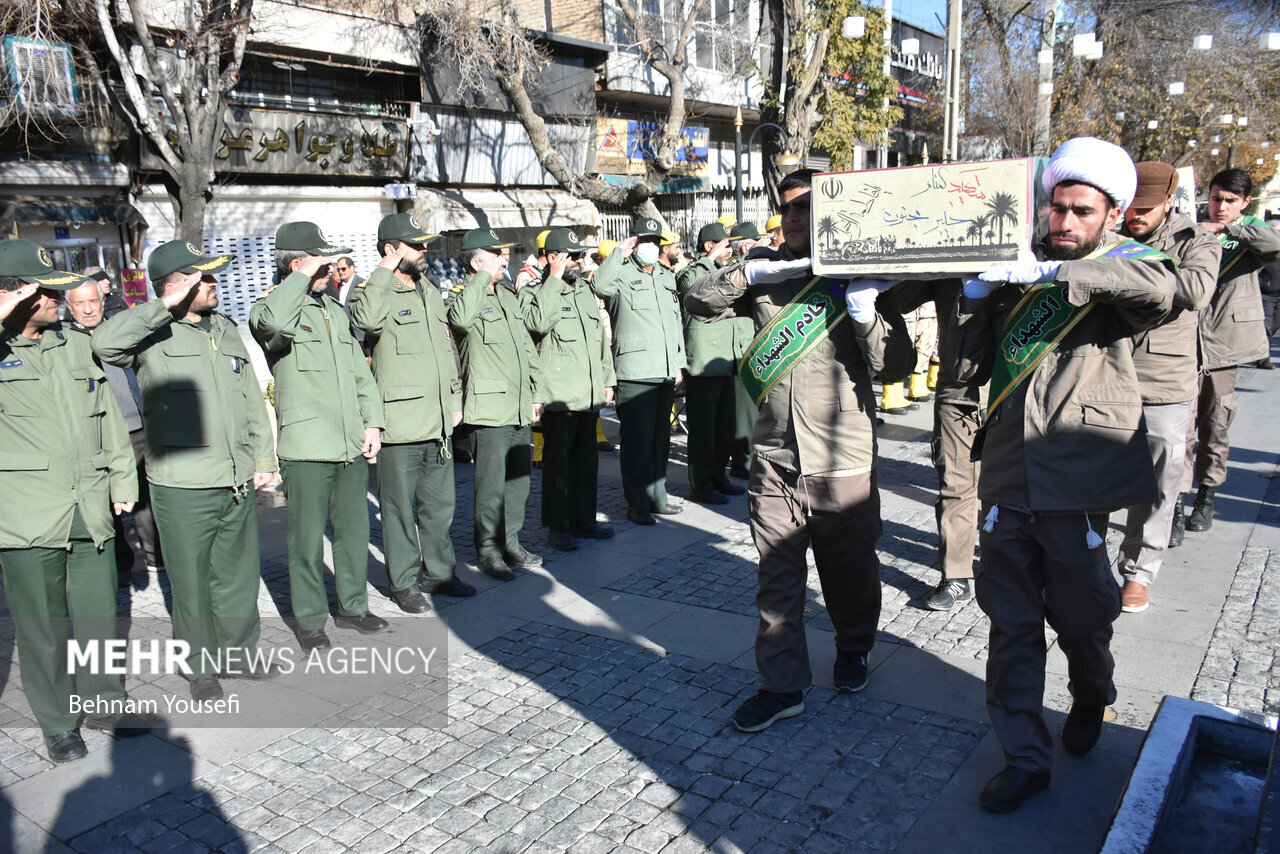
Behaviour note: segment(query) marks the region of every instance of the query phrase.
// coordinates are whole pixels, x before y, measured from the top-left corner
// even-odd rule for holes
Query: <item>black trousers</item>
[[[542,524],[556,530],[582,529],[590,527],[596,519],[599,450],[596,445],[595,425],[597,416],[595,412],[543,411],[542,430],[544,441],[542,477]]]
[[[737,381],[734,376],[689,376],[685,382],[686,415],[688,431],[688,472],[691,491],[705,491],[725,481],[725,473],[734,440],[736,407],[734,387]]]
[[[666,476],[670,442],[670,418],[674,395],[674,381],[669,379],[657,382],[618,380],[616,408],[620,423],[620,466],[625,496],[629,505],[638,511],[649,512],[652,507],[668,503]]]

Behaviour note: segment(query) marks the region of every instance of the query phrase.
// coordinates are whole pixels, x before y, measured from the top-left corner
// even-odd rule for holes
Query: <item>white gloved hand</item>
[[[846,302],[849,313],[852,319],[861,323],[871,322],[876,317],[875,305],[878,295],[897,283],[890,280],[863,278],[851,281],[847,286],[846,293]]]
[[[790,261],[780,260],[755,260],[747,261],[743,266],[743,272],[749,286],[782,282],[807,272],[811,271],[811,258],[802,258]]]
[[[980,299],[985,298],[996,288],[1000,286],[1001,282],[989,283],[978,278],[965,278],[963,281],[963,296],[970,299]]]
[[[1053,281],[1059,271],[1062,261],[1049,261],[1047,262],[1024,262],[996,268],[980,274],[979,278],[986,282],[1005,282],[1019,284],[1033,284]]]

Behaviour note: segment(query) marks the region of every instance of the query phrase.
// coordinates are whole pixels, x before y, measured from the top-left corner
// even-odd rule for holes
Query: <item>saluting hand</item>
[[[622,241],[614,251],[621,252],[622,257],[629,257],[633,252],[638,244],[639,237],[635,236],[630,236]]]
[[[551,276],[562,278],[568,261],[568,253],[554,253],[549,256],[548,268]]]
[[[202,278],[200,273],[187,274],[175,284],[166,285],[161,301],[168,309],[173,310],[189,305],[194,297],[201,282]]]
[[[315,278],[315,275],[320,268],[331,263],[333,257],[327,256],[323,256],[307,255],[299,260],[296,272],[302,273],[310,280]]]
[[[376,463],[378,453],[382,445],[380,436],[381,432],[380,428],[372,427],[374,428],[366,428],[364,432],[364,442],[362,448],[362,455],[371,463]]]
[[[0,320],[7,318],[19,304],[33,297],[36,293],[39,286],[35,284],[26,284],[12,291],[0,292]]]
[[[405,243],[401,242],[399,246],[392,248],[382,259],[378,266],[384,268],[395,270],[406,256],[406,253],[409,247]]]

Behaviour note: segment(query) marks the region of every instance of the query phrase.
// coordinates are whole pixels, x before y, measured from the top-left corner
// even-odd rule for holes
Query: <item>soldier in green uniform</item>
[[[660,224],[656,219],[640,218],[633,223],[632,235],[607,256],[592,279],[591,288],[604,302],[612,320],[614,369],[617,377],[617,407],[621,437],[620,466],[630,521],[643,525],[655,524],[654,515],[675,515],[684,508],[669,503],[665,485],[670,441],[669,421],[676,377],[686,364],[675,276],[659,262]]]
[[[686,414],[688,431],[688,469],[691,501],[719,506],[729,502],[727,496],[745,493],[745,488],[731,482],[725,473],[734,439],[736,369],[735,353],[744,349],[752,337],[752,330],[743,328],[734,318],[706,322],[685,314],[684,335],[688,364],[685,381]],[[681,299],[697,281],[729,262],[731,253],[730,234],[720,222],[713,222],[703,227],[697,235],[701,257],[684,268],[677,276],[678,289]],[[736,341],[734,336],[747,338],[745,342]]]
[[[93,352],[105,361],[134,370],[142,392],[148,480],[171,587],[174,637],[191,645],[190,691],[194,700],[217,700],[224,695],[217,677],[270,678],[276,671],[258,658],[260,568],[259,535],[254,490],[272,483],[277,467],[265,401],[243,340],[231,318],[214,311],[218,303],[214,273],[228,266],[234,255],[209,257],[185,241],[170,241],[153,250],[148,260],[148,274],[158,298],[112,317],[99,326],[91,340]]]
[[[277,449],[284,485],[291,603],[298,642],[304,651],[332,646],[323,629],[330,612],[324,577],[324,537],[326,522],[331,523],[335,587],[338,603],[334,625],[368,634],[384,631],[390,624],[368,611],[368,552],[370,529],[367,501],[370,462],[376,460],[381,445],[382,407],[374,380],[342,304],[327,293],[330,259],[353,250],[331,245],[314,222],[293,222],[280,226],[275,236],[275,260],[280,283],[264,292],[250,310],[250,329],[266,354],[275,382],[275,403],[279,431]]]
[[[526,286],[520,293],[520,304],[526,326],[534,337],[542,370],[537,399],[542,405],[542,427],[545,440],[542,489],[542,524],[548,527],[548,542],[555,548],[567,551],[578,547],[578,537],[608,538],[614,535],[611,527],[596,522],[598,463],[595,426],[599,408],[611,404],[616,381],[607,338],[595,298],[580,275],[580,260],[586,249],[572,230],[558,227],[547,236],[545,247],[549,261],[539,284]]]
[[[535,402],[540,370],[536,352],[523,323],[516,293],[502,275],[507,263],[503,250],[514,244],[503,242],[491,229],[476,228],[463,235],[462,265],[471,275],[453,290],[448,305],[448,319],[459,339],[464,385],[464,421],[475,429],[475,544],[482,572],[502,581],[515,578],[510,566],[533,568],[542,565],[542,558],[526,550],[519,542],[530,486],[531,460],[531,424],[541,417],[541,404]]]
[[[455,350],[439,288],[426,275],[424,246],[439,236],[425,232],[410,213],[384,216],[377,231],[382,261],[365,282],[354,289],[347,306],[357,326],[364,331],[372,357],[372,370],[383,404],[385,424],[378,468],[378,484],[386,566],[393,599],[405,613],[423,613],[431,608],[422,593],[460,597],[475,595],[475,588],[455,575],[456,560],[450,533],[456,504],[451,434],[462,418],[462,389]]]
[[[43,734],[50,759],[59,763],[81,758],[87,753],[78,729],[80,710],[72,707],[75,696],[97,709],[123,706],[125,695],[121,678],[82,667],[67,668],[68,616],[73,621],[76,640],[85,645],[115,638],[115,580],[112,513],[130,512],[137,497],[137,482],[128,432],[101,367],[93,359],[86,334],[60,326],[57,313],[63,292],[80,285],[82,277],[54,269],[46,250],[29,240],[0,240],[0,447],[0,482],[9,501],[0,519],[0,563],[9,610],[13,618],[23,688]],[[87,726],[112,732],[121,721],[121,712],[95,713],[84,721]]]

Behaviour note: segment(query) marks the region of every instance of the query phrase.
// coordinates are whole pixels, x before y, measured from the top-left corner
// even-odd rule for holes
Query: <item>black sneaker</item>
[[[948,611],[957,603],[971,599],[973,595],[969,579],[947,579],[945,577],[925,602],[926,608],[936,611]]]
[[[334,616],[335,627],[353,629],[362,634],[374,634],[386,630],[390,625],[388,621],[367,611],[362,614],[351,616],[339,614]]]
[[[419,580],[418,587],[421,592],[427,595],[436,595],[460,598],[470,597],[476,595],[476,587],[460,579],[456,575],[446,579],[432,579],[425,576]]]
[[[189,684],[189,688],[192,699],[198,702],[215,701],[223,698],[224,693],[218,678],[212,675],[205,675],[192,680]]]
[[[323,629],[299,629],[294,633],[302,652],[309,653],[313,650],[326,650],[332,648],[331,640]]]
[[[429,611],[432,607],[416,584],[402,590],[392,589],[390,595],[392,600],[404,613],[419,614]]]
[[[509,581],[515,578],[515,574],[505,562],[499,557],[488,556],[480,558],[479,567],[483,573],[495,579],[502,581]]]
[[[530,552],[522,546],[516,550],[504,553],[503,558],[508,565],[528,569],[536,568],[542,566],[543,562],[542,557]]]
[[[856,693],[864,689],[868,683],[868,676],[867,655],[863,653],[857,654],[837,652],[833,675],[834,686],[839,693]]]
[[[87,750],[79,732],[73,731],[44,736],[47,751],[50,759],[54,762],[59,764],[69,762],[83,758],[87,755]]]
[[[753,697],[744,702],[733,715],[731,722],[738,731],[752,733],[762,731],[777,721],[801,714],[804,710],[803,696],[800,691],[785,693],[770,692],[761,690]]]

